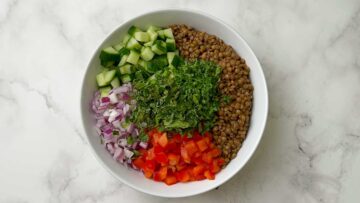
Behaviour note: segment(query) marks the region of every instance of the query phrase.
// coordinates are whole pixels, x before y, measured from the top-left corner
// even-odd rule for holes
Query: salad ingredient
[[[129,166],[134,166],[131,164],[133,158],[139,149],[147,149],[147,144],[142,143],[140,138],[139,131],[135,126],[135,125],[128,120],[131,112],[135,107],[135,102],[128,96],[132,93],[132,88],[131,84],[126,84],[112,89],[110,86],[101,88],[100,91],[95,93],[92,103],[92,108],[96,121],[96,129],[105,147],[113,157],[117,161]],[[106,94],[102,92],[106,90]]]
[[[219,106],[219,102],[217,85],[220,75],[220,68],[213,63],[201,61],[185,62],[177,68],[169,68],[158,71],[146,80],[134,80],[134,86],[136,90],[134,98],[137,102],[137,107],[132,115],[131,120],[139,126],[145,122],[147,128],[158,128],[163,131],[173,131],[183,133],[196,129],[203,133],[211,129],[215,120],[215,113]],[[152,59],[160,66],[168,63],[167,57]]]
[[[185,25],[172,25],[171,28],[175,38],[176,44],[180,51],[180,55],[186,59],[191,60],[201,59],[216,62],[222,69],[221,78],[219,82],[219,90],[224,102],[221,102],[218,113],[218,118],[212,129],[215,142],[222,150],[222,156],[227,164],[231,159],[235,157],[243,142],[249,129],[253,95],[253,87],[250,80],[250,70],[243,58],[241,58],[231,46],[225,44],[222,40],[215,36],[194,29]]]
[[[141,169],[145,176],[145,177],[150,178],[156,181],[162,181],[168,185],[172,185],[178,182],[185,182],[207,179],[212,180],[215,178],[215,174],[219,172],[224,162],[222,158],[219,158],[221,152],[211,141],[211,136],[208,132],[201,136],[199,132],[194,132],[194,136],[190,138],[187,136],[182,136],[179,134],[170,134],[154,129],[148,132],[152,146],[152,147],[146,150],[142,150],[140,154],[133,162],[134,167]],[[196,143],[201,143],[201,150]],[[206,145],[206,149],[202,145]]]

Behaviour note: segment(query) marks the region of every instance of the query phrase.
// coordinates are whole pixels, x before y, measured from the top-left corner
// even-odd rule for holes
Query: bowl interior
[[[90,62],[85,75],[82,88],[81,107],[83,123],[87,137],[96,157],[108,171],[123,182],[136,189],[149,194],[166,197],[180,197],[198,194],[214,188],[218,186],[233,176],[244,166],[255,150],[261,138],[266,121],[268,105],[268,99],[265,79],[260,65],[256,57],[243,39],[232,29],[220,21],[207,15],[192,11],[178,10],[163,10],[145,14],[127,22],[114,31],[101,45],[95,53]],[[218,36],[226,43],[232,46],[246,61],[251,70],[251,78],[254,88],[254,93],[253,110],[251,118],[251,125],[245,141],[236,158],[231,161],[230,164],[217,175],[215,180],[211,181],[206,180],[182,184],[182,183],[171,186],[149,180],[143,177],[143,175],[133,170],[125,168],[114,161],[111,156],[100,143],[99,138],[95,130],[93,118],[89,108],[89,104],[96,89],[95,75],[100,71],[100,63],[98,57],[101,49],[107,46],[119,43],[131,25],[135,25],[145,29],[148,25],[166,26],[172,24],[186,24],[202,31]]]

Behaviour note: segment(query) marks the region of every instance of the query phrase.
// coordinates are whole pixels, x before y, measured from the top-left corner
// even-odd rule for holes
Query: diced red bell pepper
[[[195,176],[197,176],[203,173],[205,169],[206,168],[202,165],[199,165],[195,166],[192,170],[192,174]]]
[[[195,157],[191,159],[193,163],[195,163],[197,165],[203,165],[206,163],[203,161],[201,156],[198,157]]]
[[[163,164],[165,164],[166,165],[168,161],[168,157],[167,156],[164,152],[159,152],[161,153],[156,153],[155,155],[155,159],[158,163]]]
[[[166,147],[168,143],[167,134],[166,133],[162,133],[160,137],[159,136],[158,141],[159,145],[163,147],[164,149]]]
[[[143,157],[139,157],[137,158],[132,162],[135,167],[139,169],[143,169],[145,165],[145,161],[141,158]]]
[[[207,152],[208,153],[203,153],[202,155],[202,159],[205,163],[210,164],[211,164],[211,163],[213,160],[211,153]]]
[[[173,175],[169,176],[167,176],[164,181],[167,185],[172,185],[178,182],[176,177]]]
[[[145,177],[150,179],[152,177],[153,173],[153,172],[148,170],[144,170],[143,172]]]
[[[216,179],[215,178],[215,174],[210,172],[211,171],[207,170],[204,172],[204,175],[207,179],[212,180]]]
[[[218,164],[217,160],[215,160],[211,163],[210,168],[210,172],[214,173],[215,174],[220,171],[220,168]]]
[[[181,161],[179,161],[179,162],[176,166],[177,171],[180,171],[184,169],[187,165],[185,162]]]
[[[155,172],[154,175],[154,180],[156,181],[160,181],[164,180],[167,176],[167,170],[168,170],[166,166],[164,166],[160,168],[160,170]]]
[[[185,163],[190,163],[191,161],[190,157],[187,150],[183,147],[181,147],[181,156]]]
[[[186,182],[190,180],[190,175],[186,169],[182,170],[178,172],[175,173],[176,179],[180,182]]]
[[[171,153],[168,155],[169,164],[173,166],[177,165],[179,163],[180,157],[181,156]]]
[[[152,148],[148,150],[147,153],[146,160],[153,160],[155,157],[154,148]]]
[[[208,144],[205,139],[201,139],[196,142],[197,146],[201,152],[205,151],[208,147]]]
[[[150,171],[154,171],[156,166],[154,161],[152,160],[147,160],[146,159],[145,164],[143,168],[145,170]]]
[[[215,148],[210,151],[210,152],[213,158],[218,157],[221,153],[221,151],[217,148]]]
[[[218,160],[217,158],[218,165],[221,166],[225,163],[224,159],[223,158],[219,158]]]
[[[194,155],[194,152],[195,154],[198,150],[198,149],[194,141],[192,140],[188,142],[184,145],[184,149],[185,148],[187,152],[190,157]]]

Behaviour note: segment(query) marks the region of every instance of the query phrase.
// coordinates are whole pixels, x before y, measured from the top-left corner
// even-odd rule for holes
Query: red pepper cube
[[[202,140],[199,140],[196,142],[197,146],[201,152],[205,151],[208,147],[208,145],[205,139],[200,139]]]
[[[198,149],[194,141],[192,140],[188,142],[184,145],[184,147],[189,155],[190,157],[194,155],[194,152],[195,154],[198,150]]]
[[[160,170],[155,172],[154,175],[154,180],[156,181],[160,181],[164,180],[167,176],[167,170],[168,170],[166,166],[164,166],[160,168]]]
[[[172,185],[178,182],[177,178],[175,176],[171,175],[171,176],[166,177],[164,181],[167,185]]]
[[[169,164],[173,166],[174,166],[178,164],[180,159],[180,156],[172,153],[171,153],[169,154],[168,155]]]
[[[216,179],[215,178],[215,174],[212,173],[208,170],[207,169],[204,173],[204,175],[207,179],[212,180]]]

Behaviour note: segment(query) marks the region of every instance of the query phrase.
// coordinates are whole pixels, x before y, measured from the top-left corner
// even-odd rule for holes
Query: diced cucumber
[[[158,30],[157,32],[159,37],[162,39],[166,39],[165,38],[164,30]]]
[[[168,65],[168,61],[167,56],[163,55],[161,56],[157,56],[149,63],[151,63],[159,67],[160,68],[162,68]]]
[[[124,47],[123,43],[119,43],[121,44],[118,44],[114,46],[113,46],[115,50],[119,51],[118,52]]]
[[[141,49],[142,46],[141,45],[136,39],[132,37],[133,38],[130,38],[128,42],[126,47],[129,49],[133,50],[136,49],[136,50]]]
[[[158,35],[158,33],[157,32],[152,30],[148,30],[147,32],[150,38],[150,41],[155,41],[157,39]]]
[[[179,50],[177,50],[179,49],[175,50],[175,54],[179,56]]]
[[[139,28],[135,26],[131,26],[128,30],[128,34],[131,36],[135,36],[133,35],[137,32],[141,32],[142,30]]]
[[[120,74],[124,75],[127,74],[131,74],[132,73],[131,69],[131,65],[129,64],[125,64],[127,65],[124,65],[119,68]]]
[[[139,59],[138,64],[140,66],[144,68],[146,68],[148,66],[149,62]]]
[[[171,65],[174,57],[175,56],[175,52],[168,52],[167,55],[167,57],[169,65]]]
[[[168,29],[163,30],[164,34],[165,37],[173,39],[174,38],[171,28],[166,28]]]
[[[150,27],[146,30],[149,31],[155,31],[155,32],[159,30],[160,30],[162,29],[156,26],[150,25],[152,26],[148,26]]]
[[[118,65],[119,66],[123,66],[125,64],[128,57],[128,55],[123,55]]]
[[[132,80],[130,75],[128,74],[124,75],[122,75],[121,78],[122,83],[127,83],[132,81],[130,80]]]
[[[139,53],[133,50],[131,50],[129,56],[128,56],[126,61],[129,63],[136,65],[139,59],[140,55]]]
[[[156,40],[154,45],[152,45],[151,50],[157,54],[159,54],[157,55],[165,54],[167,50],[166,49],[166,43],[162,41],[158,40]]]
[[[145,60],[146,61],[147,61],[151,60],[154,56],[155,55],[153,51],[152,51],[150,47],[143,47],[142,51],[141,52],[141,58]]]
[[[171,63],[172,66],[177,67],[184,61],[177,55],[174,55],[173,59]]]
[[[109,86],[105,86],[107,87],[103,87],[99,88],[100,93],[101,97],[105,97],[108,96],[110,91],[111,91],[111,87]]]
[[[115,77],[111,82],[112,83],[110,83],[113,88],[119,87],[120,86],[120,82],[118,78],[119,77]]]
[[[134,37],[137,41],[142,42],[146,42],[150,41],[150,37],[148,33],[146,32],[136,32],[134,35]]]
[[[123,40],[123,43],[125,46],[131,37],[129,34],[126,34]]]
[[[167,51],[175,51],[176,50],[176,46],[175,39],[173,39],[167,38],[166,41],[166,45]]]
[[[149,42],[142,44],[146,47],[151,47],[153,45],[154,41],[149,41]]]
[[[122,48],[118,51],[120,55],[120,57],[124,56],[125,55],[129,55],[130,51],[128,48],[124,47]]]
[[[112,81],[116,74],[116,70],[111,70],[107,71],[104,71],[100,73],[96,76],[97,83],[99,87],[102,87],[110,84],[111,80]]]
[[[117,64],[120,60],[120,55],[117,50],[116,50],[112,47],[107,47],[102,50],[99,57],[101,62],[101,65],[105,67],[112,66],[110,65]]]

